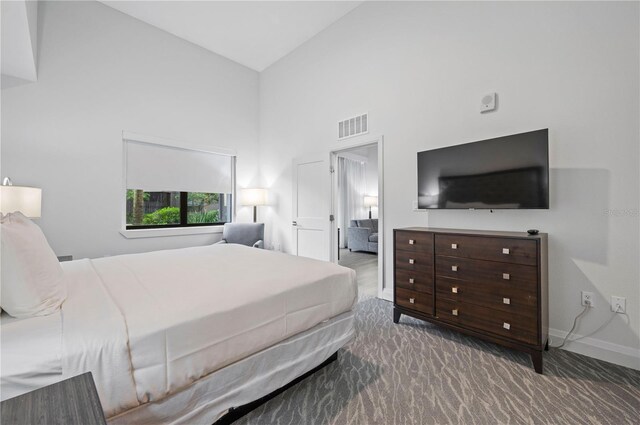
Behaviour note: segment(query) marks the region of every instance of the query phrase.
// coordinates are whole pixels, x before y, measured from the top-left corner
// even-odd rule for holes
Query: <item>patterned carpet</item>
[[[348,425],[461,424],[637,424],[640,417],[640,372],[553,348],[544,355],[544,375],[537,375],[531,366],[529,356],[403,316],[399,325],[392,323],[392,304],[375,298],[363,298],[356,308],[356,339],[340,351],[338,360],[270,401],[235,423],[240,424],[341,424]]]

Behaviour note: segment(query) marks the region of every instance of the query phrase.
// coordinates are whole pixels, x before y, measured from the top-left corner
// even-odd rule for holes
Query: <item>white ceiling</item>
[[[112,1],[104,0],[103,3],[122,12],[257,71],[263,70],[338,20],[350,11],[360,5],[364,1]]]

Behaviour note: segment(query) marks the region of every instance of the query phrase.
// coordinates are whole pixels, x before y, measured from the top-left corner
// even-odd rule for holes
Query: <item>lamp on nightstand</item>
[[[42,192],[40,188],[36,188],[23,186],[14,186],[10,178],[6,177],[0,187],[0,213],[5,214],[19,211],[27,217],[32,218],[41,218],[41,198]]]
[[[267,190],[262,188],[247,188],[241,190],[240,195],[240,204],[243,206],[253,206],[253,222],[255,223],[257,219],[257,206],[262,206],[267,204]]]

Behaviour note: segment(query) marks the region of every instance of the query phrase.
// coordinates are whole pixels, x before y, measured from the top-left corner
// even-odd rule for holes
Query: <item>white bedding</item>
[[[21,319],[16,319],[3,312],[1,322],[1,342],[0,387],[2,400],[16,396],[33,389],[51,384],[59,381],[62,373],[62,320],[60,312],[45,316]]]
[[[225,244],[63,263],[68,286],[68,298],[62,308],[62,376],[72,376],[91,369],[107,418],[149,401],[157,401],[177,392],[204,376],[349,310],[357,299],[357,289],[354,271],[333,264],[232,244]]]

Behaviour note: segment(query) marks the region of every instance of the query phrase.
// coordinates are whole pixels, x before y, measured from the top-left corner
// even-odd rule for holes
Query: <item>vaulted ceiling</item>
[[[255,70],[261,71],[280,59],[360,5],[364,1],[101,1],[105,4],[122,12]]]

